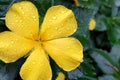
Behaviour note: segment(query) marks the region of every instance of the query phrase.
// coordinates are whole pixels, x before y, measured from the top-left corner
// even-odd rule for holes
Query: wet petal
[[[91,31],[95,29],[96,25],[96,23],[95,19],[92,18],[89,23],[89,27],[88,27],[90,31],[91,29]]]
[[[23,80],[51,80],[52,74],[51,68],[50,67],[49,62],[46,55],[42,49],[41,47],[37,47],[31,54],[27,59],[25,63],[23,65],[20,71],[20,74]]]
[[[83,60],[83,48],[80,42],[74,38],[60,38],[62,39],[58,39],[44,42],[43,44],[45,48],[48,53],[57,64],[62,68],[67,71],[69,71],[75,69],[78,65],[79,67],[79,65]]]
[[[57,80],[65,80],[65,75],[61,72],[60,71],[56,79]]]
[[[38,38],[39,26],[38,12],[37,9],[31,2],[27,1],[21,1],[23,2],[19,2],[12,5],[8,11],[6,15],[6,24],[8,28],[16,33],[25,37],[34,39]]]
[[[7,63],[16,61],[17,60],[25,55],[33,48],[34,44],[34,42],[32,41],[19,36],[11,32],[6,31],[1,33],[0,34],[0,59]]]
[[[59,6],[54,6],[49,9],[48,10],[44,19],[41,30],[41,39],[44,40],[56,39],[57,38],[66,37],[71,35],[76,31],[77,27],[77,23],[74,15],[72,11],[68,9],[61,5],[57,5]]]

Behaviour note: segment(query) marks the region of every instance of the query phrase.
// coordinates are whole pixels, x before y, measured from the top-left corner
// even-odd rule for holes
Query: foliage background
[[[78,24],[78,28],[77,32],[73,35],[72,36],[80,40],[84,47],[84,62],[76,69],[72,71],[68,72],[66,72],[59,68],[51,58],[51,62],[53,73],[53,80],[56,78],[59,72],[63,72],[65,74],[66,78],[66,80],[120,80],[120,0],[77,0],[79,1],[79,5],[77,8],[73,0],[28,0],[34,3],[38,9],[40,17],[40,24],[42,23],[44,16],[48,8],[54,5],[63,5],[70,9],[72,9],[76,17]],[[7,64],[1,61],[0,62],[0,80],[21,80],[20,76],[19,75],[19,70],[21,66],[25,60],[25,58],[21,58],[21,59],[14,63],[11,63]],[[9,29],[5,26],[4,16],[5,17],[6,12],[12,4],[22,0],[0,0],[0,32],[7,30]],[[96,21],[96,26],[95,30],[91,31],[88,30],[89,22],[91,18],[94,18]]]

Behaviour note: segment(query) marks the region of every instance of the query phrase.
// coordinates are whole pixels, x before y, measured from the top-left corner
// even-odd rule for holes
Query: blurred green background
[[[73,35],[72,36],[80,40],[80,41],[84,47],[84,61],[79,67],[72,71],[68,72],[66,72],[59,68],[51,58],[51,63],[53,74],[53,80],[56,78],[59,72],[63,72],[65,74],[66,78],[66,80],[120,80],[120,0],[78,0],[79,2],[79,6],[76,6],[74,1],[72,0],[28,0],[34,3],[38,9],[40,17],[40,24],[42,23],[44,16],[48,8],[55,5],[63,5],[72,10],[74,13],[76,17],[78,24],[78,28],[77,32]],[[21,59],[14,63],[6,64],[4,62],[0,61],[0,80],[21,80],[20,76],[19,75],[19,70],[21,66],[25,60],[26,59],[22,58]],[[12,4],[22,0],[0,0],[0,32],[7,30],[9,29],[5,26],[5,16],[6,12]],[[96,22],[96,26],[94,30],[92,31],[91,31],[88,29],[90,20],[92,18],[94,18]]]

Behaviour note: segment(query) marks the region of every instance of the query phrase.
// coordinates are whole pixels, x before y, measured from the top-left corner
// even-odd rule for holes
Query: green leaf
[[[79,0],[79,6],[83,8],[94,9],[98,9],[99,6],[96,0]]]
[[[108,54],[109,53],[104,52],[106,51],[98,50],[94,50],[90,52],[91,54],[91,56],[95,61],[100,69],[106,74],[113,74],[114,72],[113,66],[115,66],[114,62],[113,61]]]
[[[114,0],[116,6],[119,7],[120,7],[120,0]]]
[[[0,17],[5,17],[5,15],[10,6],[15,2],[20,1],[18,0],[0,0]]]
[[[91,9],[82,8],[78,7],[79,8],[73,8],[75,14],[78,24],[78,28],[76,32],[73,36],[80,40],[83,45],[85,50],[87,50],[89,48],[93,47],[93,45],[91,45],[90,36],[88,28],[90,19],[93,18],[94,15],[96,14],[97,10]]]
[[[68,79],[75,80],[76,80],[81,77],[83,76],[83,74],[79,69],[75,69],[75,70],[68,72]]]
[[[7,64],[5,64],[5,65],[1,67],[0,72],[0,80],[15,80],[16,76],[19,74],[19,70],[24,61],[24,59],[21,59],[16,62]]]
[[[111,42],[113,44],[117,42],[118,42],[119,39],[120,41],[120,35],[119,37],[120,33],[120,27],[118,26],[113,25],[112,23],[112,19],[110,18],[105,18],[104,20],[104,24],[105,24],[108,30],[108,35],[109,39]]]
[[[117,80],[113,77],[115,76],[109,75],[105,75],[103,76],[98,78],[98,80]]]
[[[120,59],[120,52],[119,54],[120,50],[120,41],[115,44],[113,46],[111,50],[110,54],[115,63],[118,64],[120,70],[120,61],[119,63]]]
[[[97,15],[96,18],[96,26],[95,30],[100,31],[106,31],[107,29],[103,22],[103,19],[106,17],[102,15]]]
[[[77,68],[85,75],[83,76],[88,76],[92,78],[92,77],[96,77],[95,69],[93,65],[92,66],[93,62],[90,58],[84,58],[84,62],[80,65],[81,66]],[[87,54],[85,57],[88,56]]]

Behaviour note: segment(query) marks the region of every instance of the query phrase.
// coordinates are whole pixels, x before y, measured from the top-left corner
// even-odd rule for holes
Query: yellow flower
[[[61,72],[60,71],[56,79],[57,80],[65,80],[65,75]]]
[[[79,1],[78,0],[74,0],[76,6],[78,7],[79,5]]]
[[[93,19],[91,19],[89,23],[89,30],[91,30],[91,31],[95,29],[96,23],[97,22]]]
[[[49,59],[48,55],[55,61],[57,65],[63,69],[63,70],[68,71],[75,69],[83,60],[83,48],[81,44],[77,39],[69,37],[67,37],[71,35],[76,31],[77,27],[77,23],[76,20],[72,11],[68,9],[61,5],[55,6],[49,8],[44,19],[43,23],[39,30],[39,18],[37,9],[31,2],[27,1],[24,1],[13,4],[6,14],[6,22],[5,20],[7,27],[12,31],[5,31],[0,33],[0,59],[7,63],[14,62],[20,58],[28,54],[29,51],[29,56],[25,62],[22,66],[20,70],[20,74],[23,80],[51,80],[52,75],[52,71],[49,63]]]

